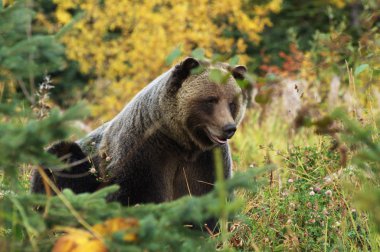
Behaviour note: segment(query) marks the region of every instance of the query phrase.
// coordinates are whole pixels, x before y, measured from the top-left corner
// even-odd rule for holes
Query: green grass
[[[239,196],[246,200],[247,204],[239,219],[233,227],[235,234],[231,242],[238,250],[247,251],[376,251],[376,242],[378,247],[379,238],[370,231],[367,214],[356,209],[352,204],[352,197],[347,192],[347,180],[351,186],[361,187],[359,182],[350,168],[341,167],[341,158],[338,151],[333,148],[334,144],[330,137],[317,135],[309,129],[305,129],[295,134],[289,134],[290,130],[280,119],[272,117],[265,121],[260,128],[257,123],[258,114],[251,111],[233,142],[234,157],[236,169],[249,169],[251,163],[260,166],[267,163],[274,163],[278,169],[266,175],[268,182],[255,196],[245,192],[239,192]]]

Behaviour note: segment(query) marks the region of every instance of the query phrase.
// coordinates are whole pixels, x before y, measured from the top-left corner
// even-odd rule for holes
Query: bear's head
[[[244,79],[247,69],[243,66],[237,66],[233,67],[224,63],[212,63],[208,61],[202,61],[192,58],[187,58],[183,61],[174,67],[168,82],[168,95],[171,99],[170,103],[172,107],[170,110],[176,113],[170,113],[171,119],[177,122],[175,128],[181,127],[181,134],[185,133],[194,144],[204,150],[209,149],[217,145],[223,145],[233,136],[243,116],[247,102],[247,91],[242,89],[238,84],[238,80]],[[217,83],[211,75],[217,73],[222,80]]]

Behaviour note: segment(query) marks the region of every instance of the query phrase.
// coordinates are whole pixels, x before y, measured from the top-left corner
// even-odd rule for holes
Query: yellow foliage
[[[282,0],[272,0],[260,5],[252,5],[243,0],[230,1],[226,0],[211,1],[207,0],[152,0],[148,1],[116,0],[99,1],[85,0],[54,0],[57,4],[56,17],[61,24],[66,24],[72,19],[70,9],[81,9],[86,13],[85,17],[76,24],[74,29],[62,38],[66,45],[68,57],[79,62],[81,71],[85,73],[95,73],[96,77],[112,83],[103,88],[95,87],[95,98],[102,104],[94,109],[95,115],[107,119],[113,117],[115,112],[120,110],[128,100],[139,90],[157,76],[166,70],[165,60],[167,56],[175,47],[180,46],[182,51],[187,55],[196,47],[204,48],[206,56],[210,56],[215,52],[223,54],[238,54],[243,64],[247,61],[248,57],[245,53],[248,41],[257,43],[260,39],[259,33],[266,27],[272,25],[267,14],[280,11]],[[237,29],[246,36],[245,40],[224,34]],[[94,82],[104,86],[104,83]]]
[[[2,3],[2,5],[3,7],[8,6],[14,3],[16,1],[14,0],[3,0]]]
[[[62,230],[68,233],[58,239],[53,248],[52,252],[85,252],[89,251],[94,252],[106,252],[108,251],[102,239],[109,237],[116,232],[123,231],[128,231],[124,234],[123,239],[127,242],[132,242],[137,240],[137,236],[136,232],[138,227],[138,220],[130,218],[113,218],[102,223],[94,225],[92,229],[93,234],[89,232],[81,229],[71,228],[63,228]]]
[[[346,4],[348,1],[349,0],[328,0],[327,2],[333,5],[334,5],[339,8],[343,8]]]
[[[52,252],[85,252],[83,251],[102,252],[108,251],[104,244],[101,240],[97,239],[90,233],[86,231],[80,229],[70,228],[63,229],[67,232],[67,234],[58,239],[53,248]]]
[[[138,228],[138,221],[137,219],[127,218],[114,218],[109,220],[108,220],[103,223],[97,224],[93,227],[94,232],[96,232],[102,236],[106,236],[115,233],[115,232],[128,230],[132,232],[128,232],[123,236],[123,240],[130,242],[136,241],[137,239],[136,229]]]

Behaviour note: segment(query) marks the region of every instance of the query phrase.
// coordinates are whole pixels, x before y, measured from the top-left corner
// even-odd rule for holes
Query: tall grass
[[[247,199],[248,203],[233,227],[235,236],[231,241],[234,246],[242,250],[273,251],[378,251],[380,242],[379,236],[373,231],[366,212],[357,209],[350,188],[357,192],[362,188],[362,182],[357,177],[357,172],[351,162],[351,157],[356,154],[356,148],[348,148],[348,152],[343,155],[338,147],[337,138],[326,135],[315,134],[315,128],[307,128],[295,129],[294,123],[281,113],[282,109],[272,105],[263,120],[260,115],[262,108],[257,107],[248,111],[244,121],[232,142],[235,166],[235,170],[243,170],[269,163],[274,163],[278,169],[267,173],[268,182],[256,196],[245,192],[239,192],[239,196]],[[372,135],[374,140],[378,139],[379,133],[375,119],[379,109],[376,105],[376,97],[370,95],[361,100],[358,96],[354,96],[355,102],[355,109],[363,112],[360,119],[363,125],[372,125],[373,130]],[[336,101],[340,105],[347,106],[344,101]],[[342,97],[348,90],[340,90]],[[358,116],[353,110],[351,117]],[[347,157],[349,161],[345,165]]]

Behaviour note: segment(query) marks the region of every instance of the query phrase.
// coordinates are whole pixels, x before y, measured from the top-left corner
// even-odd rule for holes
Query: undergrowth
[[[234,142],[235,160],[239,169],[254,169],[252,164],[261,165],[272,163],[276,164],[277,169],[264,175],[269,181],[255,196],[245,192],[239,192],[240,196],[247,199],[248,203],[233,227],[235,235],[231,242],[235,247],[242,251],[377,251],[379,247],[379,238],[373,225],[368,219],[368,213],[357,208],[356,193],[362,190],[363,181],[359,179],[360,170],[352,161],[352,156],[356,156],[358,149],[363,148],[362,138],[355,139],[354,144],[350,142],[345,142],[344,146],[349,146],[348,151],[344,153],[340,150],[336,138],[315,134],[312,129],[303,129],[296,135],[291,135],[287,127],[271,118],[267,122],[272,128],[264,126],[259,128],[255,122],[255,115],[250,116],[250,121],[246,121]],[[374,136],[379,134],[375,126],[366,134]],[[365,159],[358,163],[362,165],[369,161]],[[343,162],[350,160],[347,164]]]

